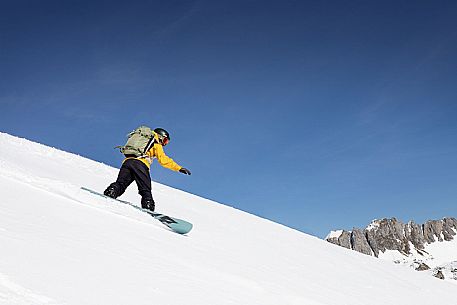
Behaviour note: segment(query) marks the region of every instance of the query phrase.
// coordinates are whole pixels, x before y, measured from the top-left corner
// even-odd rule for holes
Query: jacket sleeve
[[[164,167],[174,171],[179,171],[182,167],[178,164],[171,158],[166,155],[161,144],[155,143],[152,149],[154,157],[156,157],[159,163]]]

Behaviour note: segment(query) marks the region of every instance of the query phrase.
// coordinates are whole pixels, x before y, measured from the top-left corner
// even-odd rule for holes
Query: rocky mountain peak
[[[430,220],[421,225],[411,221],[405,224],[395,218],[374,220],[364,229],[354,228],[352,231],[340,230],[338,234],[329,234],[326,239],[327,241],[359,252],[378,257],[379,253],[388,250],[396,250],[404,254],[410,254],[411,243],[416,250],[423,250],[426,243],[430,244],[436,241],[449,241],[453,239],[457,232],[457,218],[450,217],[440,220]]]
[[[452,217],[448,217],[440,220],[431,220],[427,221],[423,224],[418,224],[411,220],[405,224],[395,218],[386,218],[372,221],[365,229],[355,228],[351,231],[341,230],[332,232],[325,238],[328,242],[350,249],[369,255],[377,257],[388,250],[396,250],[405,257],[413,255],[413,252],[422,256],[429,255],[425,250],[427,245],[437,242],[450,241],[454,239],[457,233],[457,219]],[[414,260],[414,265],[424,271],[428,266],[421,260]]]

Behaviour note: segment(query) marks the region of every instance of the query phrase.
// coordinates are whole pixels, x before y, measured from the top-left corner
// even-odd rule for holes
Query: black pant
[[[110,184],[116,189],[116,197],[121,196],[132,182],[135,181],[138,187],[138,191],[142,198],[142,203],[148,200],[154,202],[151,191],[151,180],[148,167],[144,163],[139,160],[135,159],[128,159],[124,161],[120,169],[116,182]]]

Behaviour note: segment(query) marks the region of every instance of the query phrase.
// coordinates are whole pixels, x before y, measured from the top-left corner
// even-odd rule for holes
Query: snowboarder
[[[163,147],[169,143],[170,139],[169,133],[165,130],[157,127],[151,135],[150,143],[145,149],[145,153],[140,155],[134,154],[124,153],[125,158],[121,167],[116,181],[110,184],[104,192],[104,195],[112,198],[116,198],[122,195],[130,184],[135,181],[138,187],[138,191],[141,196],[141,207],[151,211],[155,211],[155,203],[152,196],[151,189],[151,179],[149,171],[154,158],[157,158],[158,162],[164,167],[191,176],[191,172],[178,164],[165,154]],[[124,152],[123,147],[120,150]]]

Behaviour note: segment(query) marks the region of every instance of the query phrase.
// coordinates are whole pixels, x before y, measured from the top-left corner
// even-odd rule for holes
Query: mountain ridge
[[[393,262],[408,264],[415,269],[419,271],[428,270],[433,268],[432,272],[434,276],[443,279],[452,279],[457,280],[457,271],[453,266],[457,260],[457,247],[455,248],[456,252],[454,260],[445,263],[440,265],[435,263],[435,257],[430,251],[430,245],[435,244],[447,245],[457,243],[456,237],[457,233],[457,219],[453,217],[445,217],[439,220],[429,220],[422,224],[417,224],[412,220],[406,223],[400,221],[393,217],[374,220],[364,229],[355,228],[351,231],[341,230],[337,231],[333,231],[324,239],[329,242],[367,255],[385,258],[388,251],[396,251],[399,255],[388,254],[389,258],[393,257]],[[443,270],[449,269],[450,275],[444,277]],[[452,243],[446,244],[447,241]]]

